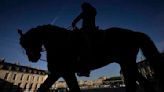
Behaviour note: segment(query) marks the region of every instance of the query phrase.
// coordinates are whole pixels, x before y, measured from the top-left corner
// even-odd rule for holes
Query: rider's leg
[[[82,67],[80,68],[82,68],[79,74],[77,75],[81,76],[84,76],[89,77],[90,72],[89,68],[90,70],[88,63],[88,62],[92,62],[92,50],[91,46],[92,48],[91,43],[91,38],[87,32],[83,32],[85,33],[82,33],[81,37],[82,35],[81,39],[82,37],[81,41],[80,50],[80,62]]]

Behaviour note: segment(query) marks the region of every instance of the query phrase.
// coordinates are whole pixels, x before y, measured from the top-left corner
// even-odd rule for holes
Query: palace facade
[[[13,64],[5,62],[5,60],[0,60],[0,74],[1,84],[0,86],[6,89],[3,89],[7,91],[4,92],[8,92],[7,90],[9,90],[9,92],[13,92],[10,90],[12,89],[16,90],[15,89],[17,85],[17,89],[18,89],[26,91],[31,91],[35,90],[40,87],[40,86],[44,81],[47,77],[47,72],[43,70],[36,69],[29,67],[25,66],[21,66],[17,64]],[[9,84],[14,86],[8,86],[8,83],[11,83]],[[15,86],[14,88],[12,87]]]
[[[38,69],[25,66],[21,66],[23,65],[9,63],[4,60],[0,59],[0,89],[2,89],[2,91],[0,92],[33,92],[38,89],[43,82],[44,82],[47,77],[48,73],[48,71]],[[124,83],[123,75],[121,73],[120,76],[113,77],[109,78],[104,76],[99,78],[95,80],[79,80],[78,82],[81,89],[96,88],[104,88],[109,87],[107,88],[123,87],[125,86]],[[148,79],[152,79],[154,73],[152,69],[147,61],[142,61],[138,63],[138,69],[141,74],[146,78]],[[60,80],[55,83],[54,83],[50,89],[52,90],[63,89],[67,89],[67,86],[65,81],[62,81]]]

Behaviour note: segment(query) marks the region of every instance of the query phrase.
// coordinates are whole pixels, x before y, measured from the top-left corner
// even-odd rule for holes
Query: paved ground
[[[86,90],[82,90],[82,92],[125,92],[125,89],[123,88],[103,88],[99,89],[92,89]]]
[[[92,89],[86,90],[82,90],[82,92],[125,92],[125,88],[102,88],[100,89]],[[140,88],[136,91],[139,92],[146,92],[141,88]]]

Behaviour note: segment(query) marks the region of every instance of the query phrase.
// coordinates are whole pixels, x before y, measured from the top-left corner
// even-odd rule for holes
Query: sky
[[[37,63],[33,63],[29,62],[27,57],[23,51],[23,50],[19,44],[19,36],[17,32],[18,28],[23,30],[25,32],[30,29],[39,25],[50,24],[56,25],[61,27],[68,28],[71,24],[72,20],[80,13],[81,9],[80,5],[85,1],[93,5],[97,9],[96,24],[99,28],[104,29],[112,27],[118,27],[125,28],[136,31],[145,33],[151,37],[160,52],[164,51],[164,0],[0,0],[0,58],[4,58],[8,62],[14,63],[18,62],[22,65],[31,66],[35,68],[39,68],[45,70],[47,69],[47,63],[44,61],[38,61]],[[87,78],[83,77],[77,79],[95,79],[101,76],[106,76],[110,77],[119,75],[120,68],[118,64],[114,63],[111,64],[97,70],[91,71],[91,77]],[[137,57],[137,62],[143,57],[141,52]],[[45,55],[45,51],[42,55],[42,59],[46,59]],[[80,27],[80,22],[77,26]]]

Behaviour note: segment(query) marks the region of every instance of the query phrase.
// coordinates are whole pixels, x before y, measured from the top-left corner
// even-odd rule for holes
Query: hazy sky
[[[29,29],[38,26],[38,25],[49,24],[53,23],[55,25],[67,28],[71,25],[72,20],[79,14],[81,10],[80,5],[82,2],[86,1],[92,4],[97,10],[96,25],[103,29],[111,27],[118,27],[127,28],[136,31],[143,32],[149,35],[155,43],[159,50],[160,51],[164,50],[164,0],[0,0],[0,58],[5,58],[6,61],[14,63],[18,61],[23,65],[30,65],[34,67],[39,67],[42,69],[46,69],[46,62],[40,61],[37,63],[30,63],[27,58],[23,53],[22,49],[19,44],[19,36],[17,33],[17,28],[23,29],[25,33]],[[86,79],[94,79],[98,77],[103,75],[112,76],[119,75],[119,71],[120,69],[118,64],[112,64],[98,70],[93,71],[90,78],[83,78]],[[44,54],[42,58],[46,59]]]

